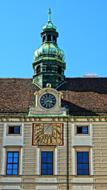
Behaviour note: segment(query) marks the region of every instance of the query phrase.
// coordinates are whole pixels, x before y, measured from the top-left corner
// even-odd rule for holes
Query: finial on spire
[[[49,8],[48,13],[48,22],[51,22],[51,15],[52,11],[51,13],[51,8]]]

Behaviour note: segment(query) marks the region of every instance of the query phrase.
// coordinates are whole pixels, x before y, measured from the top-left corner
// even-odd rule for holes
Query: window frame
[[[77,176],[89,176],[90,175],[90,171],[89,160],[89,151],[77,151],[77,156],[76,154],[77,158]],[[81,153],[82,155],[82,159],[84,156],[83,154],[88,153],[88,161],[83,162],[83,159],[82,161],[78,163],[78,154]],[[88,167],[88,169],[85,169],[81,167],[81,169],[78,168],[79,164],[81,166],[87,165]],[[87,171],[87,174],[83,173],[86,171]],[[81,172],[82,173],[79,173],[79,169]]]
[[[6,176],[12,177],[10,176],[19,176],[20,168],[20,151],[18,150],[10,150],[10,149],[6,151]],[[15,162],[9,163],[8,162],[8,153],[13,153],[11,154],[16,153],[18,153],[18,158],[17,167],[18,165],[17,170],[17,174],[13,174],[13,168],[14,164],[17,164]],[[12,174],[8,174],[7,170],[8,172],[8,164],[11,164],[12,166]],[[14,159],[13,155],[12,157],[12,161]]]
[[[80,177],[83,176],[89,177],[90,176],[94,174],[92,174],[93,172],[93,166],[92,153],[92,147],[86,146],[87,147],[83,146],[85,147],[83,147],[79,146],[75,147],[74,151],[75,149],[75,155],[74,156],[75,160],[74,165],[75,163],[75,175],[79,177],[80,176]],[[89,152],[89,174],[88,175],[78,175],[77,172],[77,152]]]
[[[90,126],[88,125],[76,125],[75,134],[81,136],[89,136],[90,134]],[[79,133],[77,132],[77,128],[81,127],[79,128],[84,127],[82,128],[87,127],[87,129],[88,133]]]
[[[8,126],[7,124],[6,131],[6,135],[9,136],[22,136],[22,125],[20,124],[15,125],[17,124],[9,124]],[[9,127],[20,127],[20,133],[9,133]]]
[[[53,176],[54,174],[54,151],[52,150],[42,150],[41,153],[41,166],[40,170],[41,172],[41,176]],[[42,164],[43,166],[42,159],[42,153],[46,152],[44,153],[50,153],[51,151],[52,155],[52,163],[48,163],[51,164],[52,164],[52,174],[47,174],[49,173],[43,174],[42,169]],[[47,163],[43,163],[46,164],[48,165],[49,164]],[[48,171],[48,170],[47,169],[47,171]]]

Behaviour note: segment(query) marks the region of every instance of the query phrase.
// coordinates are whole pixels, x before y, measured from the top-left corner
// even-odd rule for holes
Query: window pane
[[[18,171],[17,170],[13,170],[13,175],[18,175]]]
[[[87,163],[89,158],[89,154],[90,153],[87,152],[83,153],[83,160],[86,164]]]
[[[83,168],[82,164],[78,164],[78,170],[81,170]]]
[[[11,134],[20,134],[20,126],[9,126],[8,133]]]
[[[47,165],[43,164],[42,165],[42,170],[46,170],[47,169]]]
[[[12,170],[7,170],[7,175],[12,175]]]
[[[53,161],[53,155],[52,154],[48,154],[47,158],[47,162],[50,163],[54,162]]]
[[[12,158],[13,154],[12,152],[8,152],[8,158]]]
[[[46,170],[42,170],[42,175],[47,175],[47,171]]]
[[[88,164],[83,164],[82,169],[84,170],[88,170]]]
[[[53,171],[52,170],[48,170],[48,174],[47,172],[48,175],[53,175]]]
[[[82,129],[82,133],[84,134],[88,134],[88,126],[83,126]]]
[[[8,157],[8,158],[7,162],[10,163],[12,163],[12,157]]]
[[[13,169],[18,169],[18,165],[16,164],[14,164],[13,167]]]
[[[20,126],[15,126],[14,129],[14,133],[16,134],[20,134]]]
[[[53,175],[53,152],[51,151],[44,151],[42,152],[41,153],[41,174],[44,175]]]
[[[7,175],[18,175],[19,163],[19,152],[13,151],[10,152],[9,150],[7,153],[7,170],[6,171]]]
[[[14,152],[14,158],[18,158],[19,154],[18,152]]]
[[[8,134],[9,133],[10,134],[14,134],[14,127],[13,126],[9,126]]]
[[[53,168],[52,165],[48,165],[47,169],[52,171]]]
[[[89,171],[87,170],[78,170],[78,175],[89,175]]]
[[[84,170],[83,174],[85,175],[89,175],[89,171],[88,170]]]
[[[46,152],[42,152],[42,161],[46,161],[46,159],[47,155]]]
[[[82,152],[78,152],[77,155],[77,159],[80,161],[78,162],[82,162],[83,158],[83,156]]]
[[[82,134],[82,127],[77,127],[77,134]]]
[[[16,163],[18,162],[18,157],[14,157],[13,162]]]
[[[88,134],[88,126],[77,126],[77,134]]]
[[[8,170],[12,169],[12,164],[8,164],[7,169],[10,169]]]
[[[89,152],[77,152],[77,174],[80,175],[89,175]]]

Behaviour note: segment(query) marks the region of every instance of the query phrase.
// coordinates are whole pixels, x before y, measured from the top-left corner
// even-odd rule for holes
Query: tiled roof
[[[64,97],[63,105],[64,104],[69,109],[70,113],[70,114],[75,115],[107,115],[107,78],[67,78],[65,82],[59,89],[59,90],[63,91]]]
[[[62,105],[68,108],[70,114],[73,115],[94,115],[92,116],[101,115],[107,115],[107,78],[66,78],[66,80],[62,86],[60,86],[58,90],[63,92],[63,98]],[[0,81],[0,114],[9,114],[16,115],[27,114],[30,106],[34,105],[34,92],[39,89],[34,85],[32,83],[32,79],[28,79],[6,78],[1,78]]]
[[[14,114],[23,113],[23,114],[27,112],[28,112],[29,106],[32,104],[34,96],[33,95],[36,89],[36,85],[35,88],[32,84],[32,79],[25,79],[7,78],[5,79],[0,79],[0,113],[10,113]]]

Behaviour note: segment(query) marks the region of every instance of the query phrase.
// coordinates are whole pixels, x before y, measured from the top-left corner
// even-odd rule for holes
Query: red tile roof
[[[99,115],[107,115],[107,78],[67,78],[62,86],[60,86],[58,90],[63,92],[63,96],[62,105],[68,108],[70,114],[73,115],[94,115],[92,116]],[[9,114],[16,115],[27,114],[29,110],[29,107],[33,105],[34,103],[34,92],[39,89],[34,85],[32,83],[32,79],[28,79],[6,78],[1,78],[0,81],[0,114]]]

